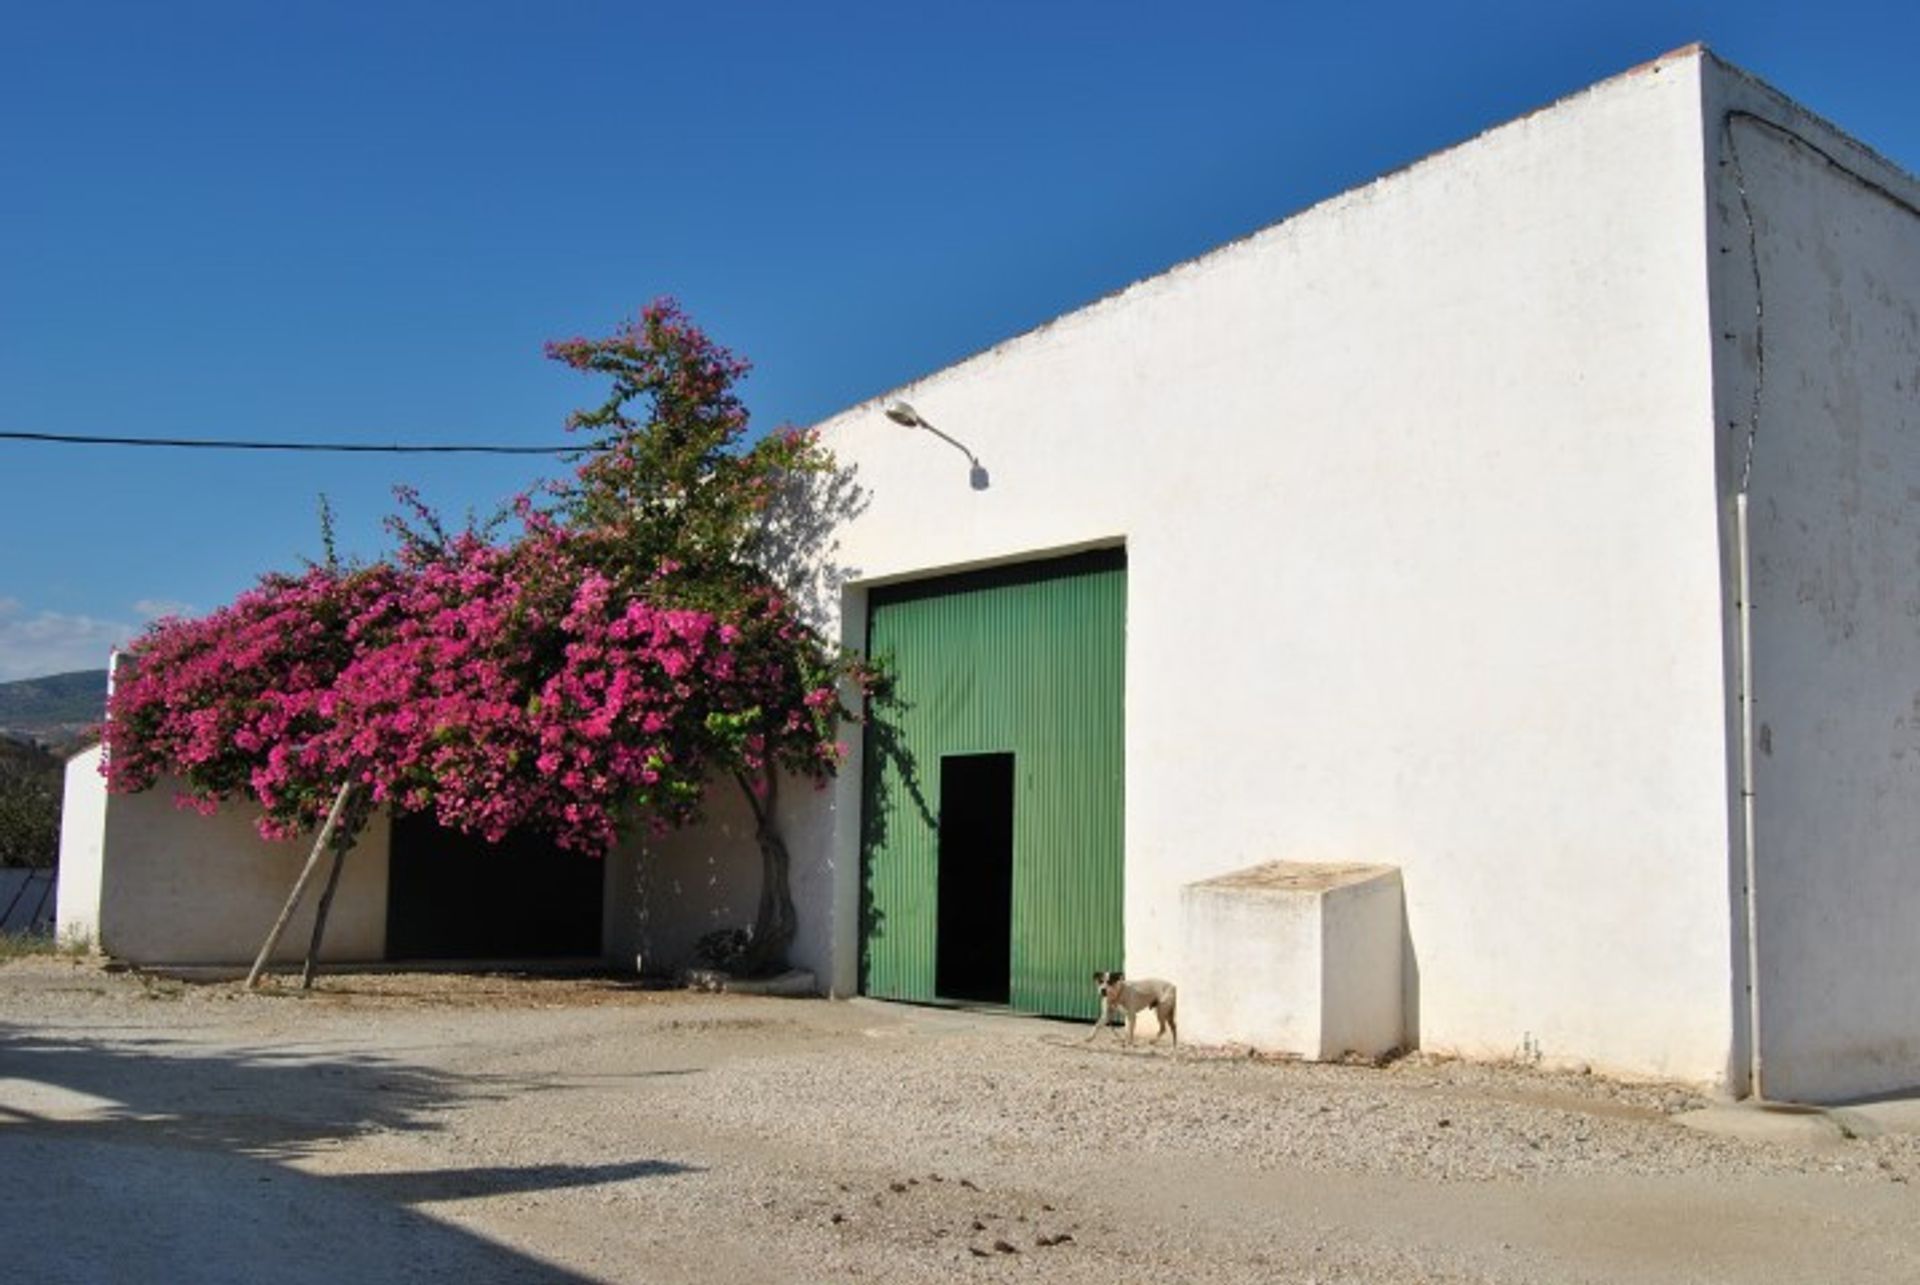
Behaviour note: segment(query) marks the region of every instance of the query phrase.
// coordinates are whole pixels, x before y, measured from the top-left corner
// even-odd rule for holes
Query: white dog
[[[1178,1044],[1177,1026],[1175,1021],[1176,989],[1172,983],[1157,979],[1126,980],[1120,971],[1102,971],[1092,974],[1102,1003],[1100,1015],[1087,1039],[1091,1040],[1103,1026],[1108,1025],[1116,1011],[1124,1013],[1126,1021],[1126,1043],[1133,1044],[1137,1017],[1141,1010],[1151,1008],[1159,1024],[1152,1042],[1157,1043],[1161,1036],[1171,1033],[1174,1046]]]

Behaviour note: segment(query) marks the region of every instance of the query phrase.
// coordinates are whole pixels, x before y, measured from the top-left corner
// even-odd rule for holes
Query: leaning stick
[[[316,839],[310,856],[259,953],[246,980],[246,989],[255,989],[271,955],[285,931],[317,868],[352,790],[350,781],[340,787],[324,824]]]
[[[339,881],[347,848],[343,845],[336,845],[327,880],[318,903],[308,949],[301,976],[301,990],[311,989],[316,972],[317,959],[324,936],[330,907]]]

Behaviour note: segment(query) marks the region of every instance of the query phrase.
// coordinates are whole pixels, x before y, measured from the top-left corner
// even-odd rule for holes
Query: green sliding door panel
[[[891,695],[875,702],[864,764],[862,985],[870,995],[911,1000],[975,1000],[1042,1014],[1093,1017],[1092,971],[1122,967],[1125,554],[1115,549],[873,589],[870,595],[868,650],[892,678]]]

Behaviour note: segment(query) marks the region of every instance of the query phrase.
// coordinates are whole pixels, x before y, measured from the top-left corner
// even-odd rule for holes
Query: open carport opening
[[[394,961],[468,961],[596,958],[601,955],[604,861],[556,847],[549,837],[517,833],[496,844],[442,827],[429,814],[396,816],[391,838],[386,956]]]
[[[1009,1003],[1013,870],[1014,755],[1009,752],[944,756],[941,761],[938,843],[938,906],[935,992],[941,998],[998,1004]]]

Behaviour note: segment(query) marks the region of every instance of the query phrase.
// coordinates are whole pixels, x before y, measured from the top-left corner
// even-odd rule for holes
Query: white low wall
[[[607,904],[606,954],[625,968],[639,964],[649,975],[671,975],[690,964],[695,943],[709,931],[750,926],[755,918],[760,880],[760,861],[751,812],[731,781],[710,788],[707,803],[708,818],[705,825],[660,836],[637,834],[627,839],[610,859],[613,869]]]
[[[706,801],[707,820],[702,825],[660,836],[639,833],[629,838],[610,856],[604,934],[607,958],[620,969],[639,965],[648,975],[673,975],[690,964],[697,941],[708,932],[753,925],[763,872],[752,812],[736,785],[729,779],[711,785]],[[782,784],[777,815],[794,861],[791,880],[797,906],[811,907],[832,894],[832,868],[805,858],[823,847],[816,807],[822,796],[808,783],[786,780]],[[823,990],[830,986],[832,958],[827,934],[833,925],[829,916],[804,914],[787,958],[794,966],[814,972]]]
[[[211,818],[173,807],[174,790],[165,783],[143,793],[106,795],[104,844],[112,859],[103,872],[99,902],[98,945],[109,954],[140,964],[238,964],[252,961],[311,851],[311,838],[270,844],[254,832],[252,809],[230,805]],[[384,955],[387,896],[388,823],[384,814],[376,814],[347,858],[329,918],[322,958],[329,961],[375,961]],[[304,900],[275,955],[279,962],[305,958],[318,888]]]
[[[100,771],[102,751],[98,744],[71,757],[65,766],[59,864],[60,876],[56,896],[56,932],[59,942],[70,947],[89,947],[99,944],[104,851],[108,795]]]

